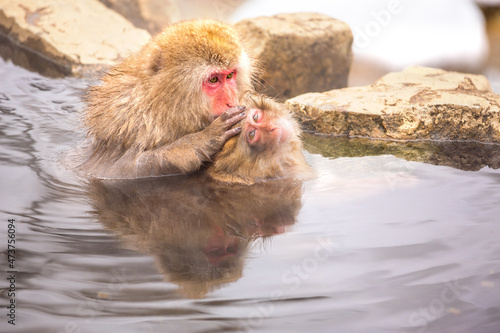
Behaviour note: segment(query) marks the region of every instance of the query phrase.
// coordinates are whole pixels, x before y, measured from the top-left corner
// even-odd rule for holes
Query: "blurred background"
[[[213,17],[235,22],[245,18],[295,12],[319,12],[344,21],[351,27],[354,38],[353,50],[355,57],[351,70],[349,86],[365,85],[373,82],[387,72],[399,70],[412,65],[420,65],[473,73],[483,73],[488,77],[495,92],[500,93],[500,0],[494,0],[353,0],[349,1],[335,0],[310,0],[306,1],[290,0],[170,0],[167,19],[164,14],[158,18],[157,25],[147,25],[139,20],[129,18],[136,26],[147,29],[153,34],[160,31],[163,21],[175,22],[179,20],[206,17]],[[132,10],[140,0],[100,0],[126,17],[138,12]]]

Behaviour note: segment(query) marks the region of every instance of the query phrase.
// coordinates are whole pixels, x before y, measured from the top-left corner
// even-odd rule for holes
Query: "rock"
[[[422,67],[411,67],[402,72],[390,73],[370,86],[348,88],[320,93],[309,93],[290,99],[286,103],[296,114],[305,129],[316,133],[400,140],[471,140],[500,143],[500,96],[493,93],[487,79],[481,75],[466,74]]]
[[[476,3],[481,6],[497,7],[500,6],[500,0],[475,0]]]
[[[365,62],[372,62],[391,71],[399,71],[409,66],[417,65],[444,68],[449,70],[481,73],[488,54],[488,42],[484,27],[484,17],[476,4],[470,0],[376,0],[359,0],[343,1],[321,0],[290,0],[284,1],[248,0],[233,13],[231,18],[234,22],[253,17],[305,11],[324,14],[341,20],[349,25],[354,36],[353,49],[355,63],[360,59]]]
[[[97,0],[76,1],[54,0],[2,0],[0,7],[0,54],[3,58],[12,60],[16,64],[47,76],[58,77],[67,75],[82,76],[90,75],[104,67],[111,65],[147,42],[151,36],[144,30],[136,28],[122,16],[107,8]]]
[[[254,55],[262,63],[263,73],[259,78],[263,85],[262,91],[271,96],[281,98],[288,98],[307,92],[314,92],[346,87],[352,56],[351,47],[353,38],[349,26],[343,22],[321,14],[305,13],[295,13],[248,19],[236,23],[236,27],[247,42]]]
[[[490,48],[489,53],[488,65],[496,69],[500,69],[500,6],[495,7],[491,6],[486,6],[482,8],[486,19],[486,29],[489,41]]]
[[[148,30],[152,35],[160,32],[164,26],[178,20],[180,15],[179,10],[174,0],[98,0],[111,9],[112,9],[125,17],[137,27],[143,29]]]

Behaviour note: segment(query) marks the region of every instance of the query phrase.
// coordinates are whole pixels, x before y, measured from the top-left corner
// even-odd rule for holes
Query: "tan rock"
[[[180,15],[179,10],[174,0],[99,0],[109,8],[112,9],[125,17],[137,27],[147,30],[152,34],[158,33],[168,24],[178,20]]]
[[[388,74],[372,85],[334,90],[323,93],[309,93],[290,99],[286,103],[297,115],[306,130],[326,134],[403,140],[474,140],[485,142],[500,142],[500,96],[493,93],[487,79],[480,75],[466,74],[422,67],[411,67],[402,72]]]
[[[264,72],[260,79],[264,86],[262,91],[271,96],[281,98],[288,98],[307,92],[314,92],[346,87],[350,65],[352,60],[352,52],[351,48],[353,39],[349,26],[345,23],[325,15],[309,13],[293,13],[242,20],[235,25],[247,41],[256,58],[260,61]]]
[[[0,55],[6,59],[11,59],[14,63],[47,76],[57,77],[67,75],[84,76],[94,72],[103,67],[114,64],[116,61],[134,51],[147,42],[151,36],[147,31],[136,28],[124,18],[96,0],[3,0],[0,4]]]

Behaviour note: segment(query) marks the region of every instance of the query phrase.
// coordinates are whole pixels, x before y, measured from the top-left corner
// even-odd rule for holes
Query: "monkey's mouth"
[[[290,132],[286,130],[282,129],[280,129],[281,132],[280,137],[280,141],[278,142],[282,143],[287,142],[290,137]]]
[[[283,120],[283,119],[279,121],[279,127],[278,127],[280,132],[279,135],[279,143],[283,143],[287,141],[291,136],[294,132],[294,129],[292,125],[288,120]]]
[[[281,127],[276,127],[271,130],[275,136],[276,140],[277,143],[280,144],[287,141],[287,136],[285,132]]]
[[[223,261],[225,261],[237,255],[239,250],[239,244],[238,239],[234,237],[231,237],[227,239],[217,239],[213,242],[209,243],[203,250],[210,264],[217,266],[221,265]]]

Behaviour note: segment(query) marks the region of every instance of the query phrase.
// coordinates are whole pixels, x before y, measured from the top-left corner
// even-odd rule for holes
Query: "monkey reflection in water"
[[[211,291],[240,278],[248,246],[256,239],[280,234],[295,223],[301,205],[302,177],[311,173],[302,153],[298,126],[284,107],[264,97],[248,98],[247,116],[243,123],[234,126],[242,126],[242,134],[229,140],[206,171],[190,176],[171,176],[130,180],[90,180],[89,192],[94,210],[101,223],[120,237],[127,247],[138,250],[154,257],[158,268],[167,280],[178,285],[182,294],[191,298],[199,298]]]
[[[302,182],[291,180],[268,181],[250,186],[239,184],[229,184],[210,180],[203,174],[189,176],[176,176],[127,180],[111,180],[105,181],[94,179],[90,181],[89,192],[94,212],[101,223],[108,229],[114,232],[123,242],[125,247],[150,255],[154,258],[158,269],[164,276],[165,280],[178,284],[180,293],[189,298],[203,298],[205,294],[241,277],[248,246],[256,239],[280,234],[295,223],[301,204]]]

